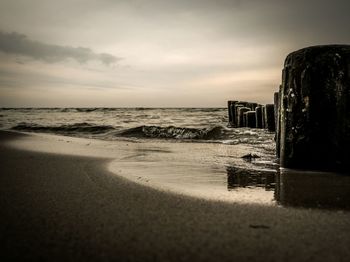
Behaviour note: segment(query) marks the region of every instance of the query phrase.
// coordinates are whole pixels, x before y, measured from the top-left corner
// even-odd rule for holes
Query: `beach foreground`
[[[28,150],[27,144],[37,140],[34,136],[1,131],[0,157],[1,173],[0,178],[1,238],[0,257],[2,261],[15,259],[65,260],[172,261],[348,261],[350,257],[350,213],[346,211],[332,211],[286,208],[282,207],[213,201],[158,190],[129,181],[109,171],[108,167],[113,159],[97,152],[93,158],[88,146],[84,151],[83,147],[71,154],[67,154],[74,146],[63,139],[54,143],[44,139],[35,151]]]

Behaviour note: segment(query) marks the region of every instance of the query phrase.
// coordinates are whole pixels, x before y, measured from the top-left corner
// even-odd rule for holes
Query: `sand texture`
[[[7,261],[16,259],[27,260],[74,261],[105,261],[109,260],[122,261],[350,261],[350,213],[346,211],[328,211],[239,204],[206,200],[158,190],[132,182],[116,175],[107,169],[113,159],[105,155],[90,157],[87,150],[94,150],[86,146],[86,152],[82,148],[73,154],[67,154],[75,146],[62,140],[51,144],[43,138],[43,143],[37,147],[46,147],[46,152],[26,150],[25,144],[30,140],[37,141],[34,136],[1,131],[0,156],[1,173],[0,178],[0,230],[1,234],[0,261]],[[11,146],[13,141],[18,146]]]

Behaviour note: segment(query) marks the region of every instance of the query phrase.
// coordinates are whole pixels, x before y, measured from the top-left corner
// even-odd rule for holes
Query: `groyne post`
[[[277,127],[278,121],[279,104],[279,92],[275,92],[274,95],[274,113],[275,127]]]
[[[277,158],[280,158],[280,109],[280,104],[281,90],[282,86],[280,84],[279,91],[274,94],[275,115],[275,129],[276,127],[275,133],[276,151]]]
[[[247,117],[247,112],[250,112],[248,111],[246,112],[244,112],[243,115],[243,126],[241,127],[247,127],[247,120],[248,122]]]
[[[327,46],[318,46],[301,49],[288,55],[285,61],[283,72],[280,99],[280,162],[282,167],[291,168],[302,168],[324,170],[340,170],[349,172],[350,168],[350,45],[331,45]]]
[[[256,128],[256,112],[254,111],[248,111],[244,114],[246,114],[246,126],[252,128]]]
[[[251,110],[249,109],[251,108],[245,107],[240,107],[238,110],[238,127],[245,127],[244,117],[244,113]]]
[[[265,116],[265,128],[272,132],[276,131],[275,130],[275,121],[274,104],[266,104],[265,107],[265,112],[264,110]]]
[[[238,101],[228,101],[228,111],[229,121],[229,125],[234,127],[236,126],[235,111],[234,112],[235,108],[235,103]]]
[[[236,123],[235,127],[239,127],[239,109],[245,106],[243,105],[238,102],[237,102],[234,107],[235,108],[234,111],[235,117],[234,115],[235,119],[235,123]]]
[[[228,112],[229,124],[233,123],[232,122],[232,118],[231,107],[231,102],[233,101],[228,101]]]
[[[263,128],[262,121],[262,108],[261,106],[257,106],[255,110],[256,114],[256,128]]]
[[[264,105],[263,104],[261,108],[262,110],[262,116],[261,114],[262,118],[262,127],[263,129],[266,128],[266,106]]]

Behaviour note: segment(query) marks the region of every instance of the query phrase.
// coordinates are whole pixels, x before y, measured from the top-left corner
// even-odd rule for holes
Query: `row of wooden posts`
[[[323,45],[304,48],[290,53],[285,59],[282,74],[282,82],[278,92],[274,93],[274,104],[261,105],[242,101],[228,101],[229,126],[236,127],[265,128],[275,133],[276,149],[277,158],[279,158],[281,167],[292,169],[306,169],[350,173],[350,64],[350,45]]]
[[[228,101],[228,102],[229,127],[239,127],[260,128],[267,129],[273,133],[276,129],[277,115],[278,109],[278,105],[274,104],[269,104],[263,105],[256,103],[241,101]]]

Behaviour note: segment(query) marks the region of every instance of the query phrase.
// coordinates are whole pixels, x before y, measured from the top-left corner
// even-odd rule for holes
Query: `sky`
[[[268,103],[273,101],[273,93],[281,82],[281,73],[285,57],[291,52],[307,46],[326,44],[350,44],[350,0],[325,1],[321,0],[295,0],[291,1],[275,0],[59,0],[0,0],[0,107],[225,107],[228,100],[241,100]]]

